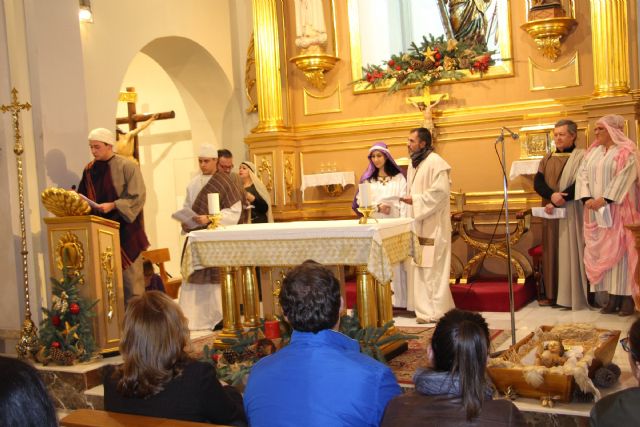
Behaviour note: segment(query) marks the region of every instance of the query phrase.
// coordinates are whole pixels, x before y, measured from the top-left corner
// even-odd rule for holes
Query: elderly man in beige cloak
[[[408,147],[411,157],[407,180],[410,187],[409,196],[400,199],[410,205],[410,214],[414,219],[414,229],[418,236],[422,255],[420,264],[414,264],[408,270],[407,309],[416,311],[417,323],[433,323],[455,305],[449,287],[449,278],[451,254],[450,187],[450,166],[437,154],[433,151],[431,134],[427,128],[417,128],[412,130],[408,139]]]
[[[540,163],[538,171],[534,179],[534,189],[543,198],[543,205],[547,214],[552,214],[557,207],[565,210],[565,217],[557,219],[543,219],[543,278],[546,299],[538,301],[540,305],[556,305],[577,310],[588,307],[587,298],[587,281],[583,259],[584,240],[583,235],[583,202],[574,200],[576,178],[584,156],[584,150],[576,148],[577,126],[574,121],[563,119],[556,123],[554,129],[555,151],[544,156]]]

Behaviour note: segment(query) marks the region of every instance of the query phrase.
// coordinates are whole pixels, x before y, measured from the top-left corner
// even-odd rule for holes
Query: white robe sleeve
[[[238,201],[233,205],[229,208],[221,209],[221,215],[222,217],[220,221],[221,225],[231,225],[238,224],[240,217],[242,213],[242,202]]]
[[[430,187],[421,193],[417,194],[412,194],[413,208],[413,216],[416,221],[420,221],[425,219],[438,212],[448,204],[450,203],[450,191],[449,170],[441,170],[436,176]]]

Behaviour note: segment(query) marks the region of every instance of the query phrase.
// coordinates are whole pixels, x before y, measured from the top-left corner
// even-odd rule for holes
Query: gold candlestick
[[[373,213],[377,210],[375,206],[369,206],[367,207],[358,207],[357,209],[363,216],[359,219],[359,224],[366,224],[368,223],[368,219],[371,215]],[[376,222],[377,224],[377,219],[373,218]]]
[[[208,215],[208,217],[211,222],[208,226],[207,229],[212,230],[218,228],[222,217],[223,216],[220,213],[216,214]]]

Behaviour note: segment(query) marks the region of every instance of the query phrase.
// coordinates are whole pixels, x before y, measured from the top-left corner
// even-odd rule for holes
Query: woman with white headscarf
[[[576,182],[576,199],[582,199],[584,203],[584,234],[585,242],[584,261],[587,277],[596,290],[609,293],[608,303],[600,312],[605,313],[617,313],[621,316],[627,316],[634,313],[638,298],[638,285],[635,281],[635,271],[638,259],[633,235],[623,225],[640,222],[640,216],[638,199],[640,187],[638,151],[635,144],[624,133],[624,118],[618,115],[605,115],[595,123],[595,141],[588,149],[581,169]]]
[[[242,180],[248,202],[252,205],[251,212],[251,223],[259,223],[274,222],[271,207],[271,197],[266,187],[256,174],[256,167],[251,161],[243,161],[239,167],[239,175]]]

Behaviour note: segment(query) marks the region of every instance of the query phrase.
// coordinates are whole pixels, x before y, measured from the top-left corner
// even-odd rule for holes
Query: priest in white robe
[[[433,151],[432,139],[429,130],[425,128],[418,128],[411,131],[408,141],[408,147],[411,157],[411,164],[408,171],[409,196],[400,199],[409,205],[409,216],[414,218],[414,229],[418,236],[422,256],[419,264],[413,263],[409,271],[407,309],[415,311],[418,323],[434,323],[449,310],[455,307],[449,285],[451,253],[450,190],[450,167],[445,160]]]

